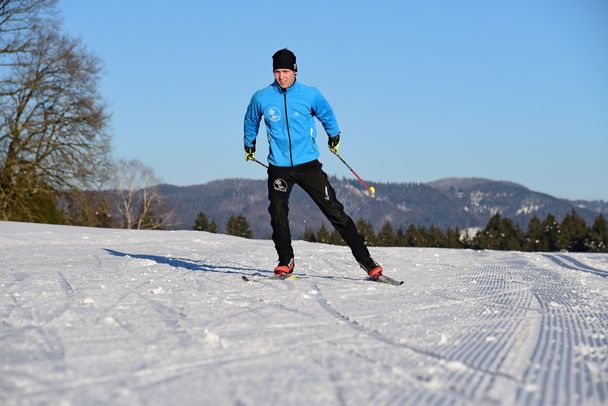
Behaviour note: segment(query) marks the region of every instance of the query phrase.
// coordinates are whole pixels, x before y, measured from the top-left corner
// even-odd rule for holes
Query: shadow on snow
[[[121,257],[128,257],[138,259],[152,260],[158,264],[163,264],[178,268],[183,268],[192,271],[199,271],[229,274],[244,275],[250,275],[252,272],[257,273],[264,273],[273,274],[273,272],[265,269],[250,268],[233,266],[223,266],[207,264],[200,261],[183,258],[176,258],[163,256],[144,254],[134,254],[126,253],[106,248],[104,248],[105,251],[114,256]]]
[[[107,248],[103,248],[108,254],[119,257],[126,257],[138,259],[152,260],[158,264],[168,265],[177,268],[181,268],[193,271],[197,271],[219,273],[237,275],[256,276],[270,276],[274,275],[274,271],[266,269],[232,266],[217,265],[207,264],[200,261],[183,258],[177,258],[164,256],[144,254],[134,254],[121,252]],[[348,277],[344,277],[313,275],[309,275],[304,273],[297,276],[320,278],[321,279],[339,279],[357,281],[362,278]]]

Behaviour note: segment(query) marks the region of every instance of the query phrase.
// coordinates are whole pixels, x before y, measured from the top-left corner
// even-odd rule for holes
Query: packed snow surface
[[[271,240],[252,240],[192,231],[129,231],[0,222],[0,403],[4,405],[52,404],[56,405],[217,404],[235,405],[494,404],[594,405],[608,403],[608,254],[532,253],[400,248],[370,248],[375,259],[385,266],[385,274],[406,282],[398,287],[367,281],[347,248],[295,241],[297,281],[268,280],[276,261]],[[242,276],[249,275],[253,282],[244,282]]]

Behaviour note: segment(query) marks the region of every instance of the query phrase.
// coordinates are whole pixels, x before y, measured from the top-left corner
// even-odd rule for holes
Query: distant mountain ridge
[[[449,227],[484,227],[491,216],[497,213],[509,218],[524,229],[534,215],[542,219],[550,213],[561,219],[574,208],[590,225],[600,213],[608,214],[608,202],[560,199],[543,193],[536,192],[516,183],[479,178],[447,178],[425,183],[373,183],[376,188],[376,198],[371,198],[356,180],[332,178],[331,182],[347,213],[356,221],[361,218],[368,220],[377,231],[386,220],[390,221],[396,229],[411,225]],[[224,232],[229,216],[242,213],[247,217],[256,238],[269,238],[271,233],[266,184],[266,180],[236,179],[223,179],[204,184],[184,187],[169,185],[159,185],[160,191],[174,210],[173,229],[191,229],[197,214],[202,211],[217,223],[220,232]],[[299,187],[294,187],[290,201],[290,222],[293,239],[300,238],[307,226],[317,230],[323,223],[330,225],[312,201]]]

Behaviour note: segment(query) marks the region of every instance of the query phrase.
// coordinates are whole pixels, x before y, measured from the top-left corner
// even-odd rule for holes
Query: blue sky
[[[104,62],[101,90],[112,114],[111,128],[116,158],[136,159],[153,168],[162,181],[177,185],[198,184],[229,177],[265,179],[264,168],[244,160],[242,141],[243,115],[253,92],[273,82],[271,56],[278,49],[288,47],[297,54],[300,82],[318,87],[332,105],[342,131],[341,155],[369,182],[424,182],[446,177],[481,177],[518,182],[529,188],[559,197],[608,200],[608,2],[603,0],[349,1],[310,0],[305,2],[245,1],[105,1],[59,0],[65,30],[77,37]],[[326,134],[321,129],[318,140],[322,151],[321,160],[327,173],[352,178],[349,170],[326,150]],[[267,149],[265,132],[259,131],[257,158],[265,161]]]

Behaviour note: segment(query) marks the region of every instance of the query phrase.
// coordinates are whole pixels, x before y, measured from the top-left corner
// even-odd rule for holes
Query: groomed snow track
[[[608,254],[530,253],[429,249],[371,248],[375,258],[384,264],[387,274],[407,282],[399,287],[369,282],[355,265],[348,248],[296,242],[296,272],[302,277],[294,281],[280,281],[257,277],[257,283],[242,282],[242,275],[267,275],[275,260],[272,243],[197,232],[134,232],[0,222],[0,287],[0,403],[4,405],[57,404],[256,404],[337,405],[366,404],[411,405],[602,405],[608,401]]]

